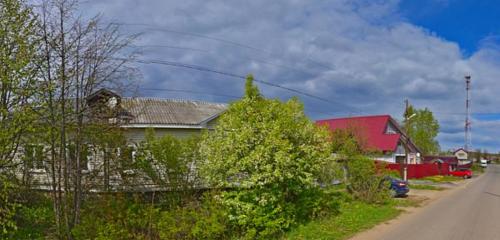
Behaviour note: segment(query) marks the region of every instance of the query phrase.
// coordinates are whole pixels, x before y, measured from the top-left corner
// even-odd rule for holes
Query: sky
[[[496,17],[500,12],[500,5],[491,1],[453,0],[387,0],[277,1],[255,0],[250,1],[138,0],[88,0],[81,3],[80,8],[84,17],[101,13],[103,22],[119,24],[123,35],[142,33],[131,48],[141,51],[140,59],[164,61],[192,68],[156,64],[137,64],[141,71],[139,96],[192,99],[215,102],[230,102],[242,95],[244,80],[233,76],[244,76],[251,73],[257,80],[299,91],[303,94],[260,83],[258,85],[265,96],[285,100],[297,95],[303,101],[306,114],[315,120],[337,117],[378,114],[389,114],[400,121],[404,107],[404,98],[417,108],[428,108],[433,111],[441,126],[438,138],[443,150],[460,148],[464,145],[465,93],[464,74],[472,75],[472,148],[500,152],[500,98],[496,97],[500,90],[500,22]]]

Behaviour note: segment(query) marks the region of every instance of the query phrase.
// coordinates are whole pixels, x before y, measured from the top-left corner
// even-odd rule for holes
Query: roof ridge
[[[150,100],[161,101],[170,102],[189,103],[195,103],[207,105],[222,105],[226,106],[228,105],[227,103],[213,102],[203,101],[199,100],[181,99],[170,98],[154,97],[125,97],[121,99],[132,100]]]
[[[316,121],[323,121],[336,120],[351,119],[368,118],[374,118],[387,117],[392,118],[392,116],[388,114],[383,114],[385,115],[374,115],[362,116],[344,117],[337,118],[321,119]]]

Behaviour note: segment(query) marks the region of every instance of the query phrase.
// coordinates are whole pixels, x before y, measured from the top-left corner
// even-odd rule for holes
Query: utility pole
[[[466,76],[465,74],[466,90],[466,109],[465,128],[465,137],[464,150],[468,152],[471,146],[471,130],[470,111],[471,104],[470,95],[470,91],[471,77],[468,73]]]
[[[404,111],[406,129],[405,130],[407,136],[405,138],[405,143],[403,143],[405,150],[405,157],[403,165],[403,180],[406,181],[408,180],[408,154],[409,150],[408,146],[409,138],[408,134],[410,126],[409,121],[410,116],[408,116],[409,104],[409,100],[407,99],[405,99],[405,113]]]

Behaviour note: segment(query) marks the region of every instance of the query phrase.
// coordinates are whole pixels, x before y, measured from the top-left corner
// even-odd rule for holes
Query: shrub
[[[161,239],[224,239],[228,238],[227,219],[224,208],[215,197],[216,196],[209,193],[204,195],[200,202],[193,201],[185,206],[181,206],[174,209],[162,212],[157,224],[157,228]]]
[[[136,196],[132,197],[128,197],[123,195],[111,195],[98,197],[87,202],[82,212],[82,219],[79,225],[75,226],[72,232],[75,239],[226,239],[228,234],[226,213],[219,201],[210,193],[206,193],[200,200],[191,200],[184,205],[180,205],[176,207],[168,207],[164,209],[157,205],[153,205],[147,201]]]
[[[106,196],[87,202],[82,212],[82,219],[80,224],[74,227],[72,233],[76,239],[157,239],[153,223],[158,220],[159,213],[159,209],[148,204],[144,204],[137,198],[130,199],[122,195]]]
[[[40,239],[55,238],[54,217],[53,204],[52,206],[51,200],[45,193],[32,191],[22,191],[23,190],[16,192],[16,197],[20,203],[14,219],[18,227],[17,231],[10,235],[8,239]]]
[[[364,156],[356,156],[347,161],[348,173],[348,180],[347,189],[357,199],[370,203],[386,203],[390,196],[390,192],[388,182],[383,180],[385,173],[377,173],[377,170],[374,161]]]
[[[315,213],[314,206],[300,204],[304,202],[315,201],[316,195],[308,195],[312,191],[317,191],[316,181],[326,160],[330,157],[328,134],[315,126],[304,114],[302,105],[296,98],[284,103],[278,100],[267,99],[261,96],[250,76],[247,80],[245,97],[239,101],[232,103],[219,120],[215,131],[205,134],[201,146],[203,161],[201,167],[202,176],[214,187],[234,189],[221,194],[222,201],[229,211],[229,222],[247,238],[274,238],[300,221],[310,219]]]
[[[4,176],[0,175],[0,237],[6,236],[10,233],[14,232],[17,228],[16,224],[13,218],[15,215],[18,205],[14,202],[12,198],[13,184],[7,180]]]

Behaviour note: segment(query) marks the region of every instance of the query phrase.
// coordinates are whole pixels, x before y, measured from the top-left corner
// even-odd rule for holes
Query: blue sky
[[[409,21],[415,24],[423,27],[435,33],[439,36],[451,41],[457,42],[465,54],[469,55],[476,51],[486,41],[493,40],[500,36],[500,22],[498,18],[500,13],[500,5],[498,1],[484,0],[408,0],[403,0],[400,4],[401,15]]]
[[[375,114],[389,114],[400,120],[404,107],[404,99],[408,99],[417,109],[426,107],[434,112],[441,125],[441,131],[438,137],[443,150],[463,147],[463,135],[465,95],[464,74],[472,74],[472,107],[473,115],[473,147],[500,152],[500,114],[490,114],[499,112],[500,100],[497,96],[500,91],[500,47],[498,39],[500,21],[494,18],[500,14],[500,8],[495,2],[462,0],[374,0],[297,1],[239,0],[230,1],[168,0],[89,0],[82,3],[83,14],[89,16],[100,13],[104,22],[120,23],[123,34],[143,33],[135,43],[141,51],[140,59],[168,61],[194,65],[240,75],[253,74],[257,79],[299,90],[329,100],[325,101],[298,95],[304,103],[306,113],[313,119]],[[218,102],[229,102],[235,100],[222,95],[240,96],[243,91],[243,81],[229,76],[156,64],[138,65],[142,74],[139,83],[139,96],[193,99]],[[297,94],[289,91],[259,84],[264,95],[285,100]],[[189,90],[181,92],[144,90],[147,88]]]

